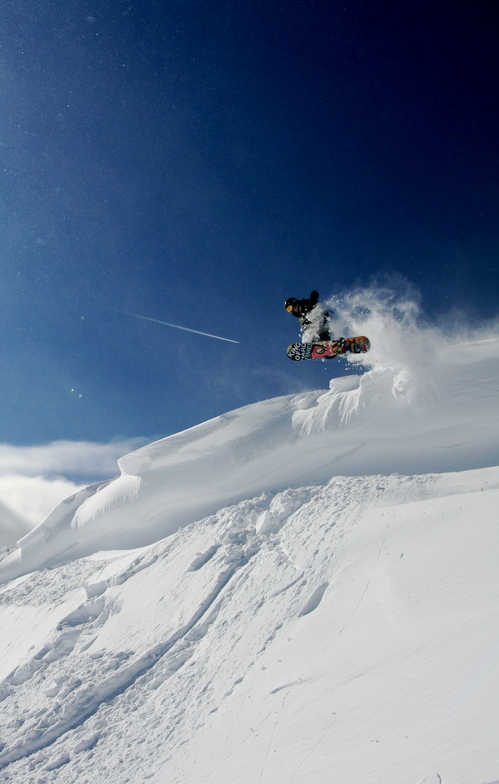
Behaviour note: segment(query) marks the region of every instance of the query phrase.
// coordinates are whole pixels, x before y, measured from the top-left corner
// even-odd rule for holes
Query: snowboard
[[[347,353],[364,353],[370,350],[370,342],[368,338],[363,336],[347,338],[340,338],[336,340],[326,341],[319,341],[312,343],[294,343],[289,346],[287,351],[287,355],[291,360],[298,361],[312,359],[321,359],[332,358]]]

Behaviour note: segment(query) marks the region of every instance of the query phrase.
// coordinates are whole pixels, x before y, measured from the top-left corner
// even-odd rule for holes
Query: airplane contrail
[[[160,320],[129,312],[121,310],[115,308],[114,310],[117,312],[134,317],[164,325],[185,331],[229,342],[238,344],[239,341],[215,335],[197,330],[174,324]]]

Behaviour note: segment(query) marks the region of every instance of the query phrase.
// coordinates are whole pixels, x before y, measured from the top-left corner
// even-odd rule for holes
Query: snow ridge
[[[405,367],[395,356],[391,366],[380,363],[373,348],[372,368],[364,373],[331,380],[330,390],[282,397],[248,406],[137,450],[118,461],[122,473],[117,479],[86,488],[56,508],[44,522],[20,541],[16,549],[0,553],[0,581],[13,579],[34,569],[84,557],[102,549],[136,548],[150,544],[226,506],[265,491],[273,492],[312,481],[325,482],[333,475],[352,476],[399,472],[406,474],[463,470],[499,464],[499,386],[499,338],[458,345],[436,344],[432,361],[420,372],[411,356]]]

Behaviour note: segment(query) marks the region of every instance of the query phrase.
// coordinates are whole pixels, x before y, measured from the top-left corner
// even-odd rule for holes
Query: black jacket
[[[319,293],[315,290],[311,292],[310,298],[307,299],[297,300],[294,301],[292,311],[293,315],[301,319],[305,319],[306,315],[315,307],[318,301],[319,297]]]
[[[318,303],[319,297],[318,291],[313,290],[309,298],[298,300],[291,298],[286,301],[285,306],[295,317],[299,318],[302,333],[304,333],[304,339],[311,340],[327,340],[331,339],[330,324],[329,313]]]

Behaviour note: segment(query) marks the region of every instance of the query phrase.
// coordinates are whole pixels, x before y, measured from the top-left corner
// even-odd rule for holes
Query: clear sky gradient
[[[496,317],[499,301],[498,236],[498,40],[495,2],[409,2],[212,0],[73,1],[5,0],[0,25],[0,152],[2,160],[0,194],[0,442],[23,445],[63,439],[98,441],[161,437],[255,400],[327,385],[331,375],[343,372],[341,363],[290,363],[285,347],[298,336],[297,323],[282,307],[287,296],[304,297],[315,287],[325,298],[386,274],[401,274],[420,291],[425,313],[436,319],[457,308],[469,322]],[[238,345],[157,324],[153,319],[240,341]],[[144,315],[142,321],[119,311]]]

